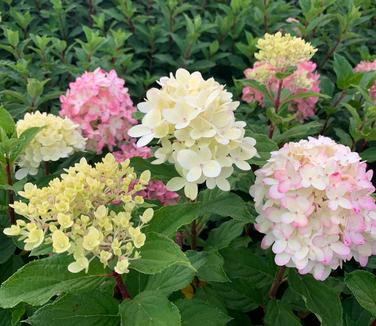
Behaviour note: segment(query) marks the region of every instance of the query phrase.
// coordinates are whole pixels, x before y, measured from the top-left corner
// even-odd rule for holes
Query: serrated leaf
[[[251,132],[247,132],[247,136],[251,136],[252,137],[256,140],[256,144],[255,146],[257,150],[259,157],[255,157],[250,160],[250,163],[253,164],[260,166],[264,165],[268,159],[269,159],[272,151],[275,151],[279,149],[277,144],[266,135],[262,134],[256,134]]]
[[[273,138],[274,141],[280,144],[281,143],[285,143],[289,141],[305,138],[308,136],[314,135],[317,133],[319,133],[322,127],[322,123],[316,121],[312,121],[314,122],[311,122],[300,125],[295,126],[289,129],[281,134],[274,137]]]
[[[310,275],[300,276],[295,270],[289,270],[288,280],[289,284],[294,291],[301,296],[305,303],[308,310],[314,313],[321,323],[322,326],[342,326],[343,322],[343,317],[342,306],[338,294],[333,289],[322,282],[316,280]]]
[[[32,325],[41,326],[48,326],[52,325],[57,326],[75,326],[79,324],[81,326],[118,326],[120,322],[120,317],[118,314],[118,301],[111,297],[111,293],[107,294],[99,291],[88,291],[69,294],[63,296],[51,304],[47,304],[39,309],[26,321]]]
[[[197,274],[200,280],[211,282],[216,282],[221,283],[230,281],[224,269],[224,258],[220,255],[218,251],[213,250],[213,251],[206,252],[206,260],[204,264],[199,268]]]
[[[131,166],[134,167],[134,168],[137,173],[140,173],[146,170],[150,170],[153,179],[157,179],[166,182],[173,178],[178,176],[178,174],[175,169],[173,165],[170,165],[166,163],[162,165],[158,165],[150,164],[151,160],[149,160],[143,159],[139,157],[135,157],[131,159]]]
[[[154,216],[147,228],[147,232],[155,232],[163,234],[170,237],[175,235],[176,232],[181,226],[189,224],[194,220],[199,217],[199,205],[196,203],[181,204],[173,206],[166,206],[159,209],[155,211]]]
[[[152,232],[147,234],[147,238],[145,244],[140,250],[141,258],[133,261],[129,267],[145,274],[154,274],[159,273],[169,267],[176,265],[181,265],[194,269],[185,254],[181,251],[179,246],[173,241],[167,237],[161,234]]]
[[[224,313],[223,311],[216,307],[202,300],[196,299],[195,298],[190,300],[178,300],[175,304],[179,309],[181,314],[182,322],[182,326],[200,325],[211,326],[223,326],[227,325],[232,318]]]
[[[360,153],[362,160],[369,162],[367,163],[372,163],[376,161],[376,147],[371,147]]]
[[[155,290],[168,296],[175,291],[177,291],[187,286],[191,282],[193,278],[195,273],[193,269],[185,266],[179,265],[174,265],[169,267],[161,272],[150,276],[146,284],[145,290]]]
[[[216,188],[212,190],[207,189],[201,192],[199,196],[200,212],[200,216],[207,214],[216,214],[225,217],[231,217],[237,220],[249,222],[253,219],[245,201],[239,196],[234,193],[230,192],[224,192]]]
[[[14,134],[16,129],[15,123],[11,115],[10,114],[4,107],[0,106],[0,127],[3,128],[7,135],[10,136]]]
[[[57,294],[66,293],[89,288],[96,288],[103,282],[104,278],[98,275],[103,275],[105,272],[101,264],[96,261],[92,261],[88,275],[83,272],[74,274],[69,272],[67,268],[68,264],[72,261],[72,257],[64,255],[57,255],[42,259],[33,261],[25,265],[15,273],[7,280],[3,283],[0,289],[0,307],[7,308],[13,307],[22,302],[32,305],[41,305],[45,303],[52,297]]]
[[[346,285],[351,291],[354,295],[356,299],[361,306],[368,311],[376,318],[376,277],[372,274],[366,271],[358,270],[359,271],[354,271],[346,275],[345,280]]]
[[[277,300],[270,300],[266,308],[266,313],[264,319],[265,325],[270,326],[284,326],[288,325],[291,326],[297,326],[301,325],[299,320],[288,307],[285,306],[281,301]]]
[[[236,238],[242,234],[244,226],[247,222],[234,220],[230,220],[223,223],[218,227],[211,230],[206,241],[205,248],[211,248],[222,249],[229,246],[230,243]]]
[[[142,325],[149,326],[177,326],[181,325],[181,317],[178,308],[162,294],[156,291],[144,291],[132,299],[123,301],[119,307],[119,310],[121,318],[121,326],[138,326]]]

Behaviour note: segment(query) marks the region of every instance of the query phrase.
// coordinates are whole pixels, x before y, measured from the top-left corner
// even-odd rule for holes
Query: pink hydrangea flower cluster
[[[180,199],[178,194],[176,192],[170,191],[166,188],[166,186],[162,181],[158,180],[151,180],[146,188],[141,191],[137,194],[142,196],[144,199],[149,200],[156,200],[158,201],[164,206],[174,205],[178,203],[179,199]]]
[[[135,142],[127,135],[127,130],[138,122],[131,116],[136,110],[129,95],[124,85],[124,80],[118,77],[115,70],[107,72],[98,67],[94,72],[86,72],[70,84],[66,94],[60,97],[61,106],[60,115],[69,118],[81,127],[82,134],[87,140],[87,148],[93,150],[100,154],[106,146],[111,152],[116,147],[120,148],[117,155],[122,155],[128,158],[131,157],[125,150],[132,148],[132,157],[137,156],[145,157],[145,153],[151,150],[144,148],[137,149],[133,144]],[[124,146],[124,144],[130,144],[129,148]]]
[[[354,68],[354,72],[365,72],[376,71],[376,60],[372,61],[362,61]],[[369,95],[375,106],[376,104],[376,81],[375,81],[369,90]]]
[[[325,280],[332,270],[342,266],[342,262],[353,258],[363,266],[367,265],[368,257],[376,253],[376,205],[371,195],[375,190],[371,182],[372,170],[366,171],[366,163],[360,161],[360,157],[348,147],[336,143],[329,138],[320,136],[319,138],[311,138],[294,143],[285,144],[283,148],[273,153],[267,163],[256,172],[256,181],[249,191],[255,201],[255,205],[258,215],[255,226],[258,231],[265,234],[261,244],[262,248],[272,247],[277,265],[297,268],[300,274],[311,273],[318,280]]]
[[[296,70],[290,75],[283,80],[283,88],[288,90],[290,94],[296,95],[305,92],[320,92],[320,75],[315,72],[316,64],[311,61],[305,61],[297,64]],[[253,68],[249,68],[244,71],[245,77],[248,79],[257,81],[267,87],[271,92],[275,94],[277,93],[279,81],[276,77],[277,69],[269,63],[256,62]],[[318,100],[318,97],[312,96],[311,97],[296,99],[290,103],[289,108],[292,111],[297,112],[297,119],[302,120],[307,119],[315,114],[315,106]],[[264,106],[264,97],[262,93],[256,89],[250,86],[243,87],[242,99],[248,103],[256,101],[258,103],[262,106]]]
[[[362,61],[354,68],[354,72],[363,72],[376,71],[376,60],[372,61]]]
[[[119,150],[112,152],[116,160],[120,163],[124,162],[124,161],[133,157],[140,157],[144,159],[150,158],[152,156],[150,148],[145,146],[143,147],[137,147],[136,143],[134,141],[130,141],[132,142],[121,144],[118,148],[120,149]]]

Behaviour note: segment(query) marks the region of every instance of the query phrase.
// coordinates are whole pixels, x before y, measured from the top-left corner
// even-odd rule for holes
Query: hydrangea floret
[[[329,138],[320,136],[319,138],[311,138],[294,143],[285,144],[280,150],[273,152],[267,163],[256,172],[256,180],[250,191],[255,201],[255,207],[258,213],[255,226],[258,231],[265,234],[261,244],[264,249],[272,246],[276,264],[280,266],[296,267],[301,274],[311,273],[318,280],[325,280],[332,270],[342,266],[343,262],[353,258],[365,267],[370,256],[376,253],[376,206],[371,195],[375,191],[371,182],[372,170],[366,171],[366,163],[361,161],[360,157],[348,147],[336,143]]]
[[[85,149],[86,140],[82,136],[77,125],[67,118],[62,118],[51,114],[43,113],[37,111],[33,113],[26,113],[23,119],[18,121],[16,127],[18,136],[28,129],[34,127],[41,128],[33,139],[26,147],[18,159],[17,164],[20,168],[15,175],[17,179],[23,179],[27,174],[36,175],[41,162],[55,161],[67,157],[76,151],[81,151]]]
[[[139,137],[138,146],[145,146],[155,138],[159,141],[160,146],[153,155],[157,158],[153,164],[161,164],[167,161],[175,165],[176,169],[181,176],[171,179],[167,184],[168,190],[175,191],[184,188],[185,195],[193,201],[198,195],[198,184],[206,183],[207,187],[211,189],[217,186],[223,191],[227,191],[231,188],[227,178],[232,174],[234,165],[243,170],[249,170],[250,166],[247,161],[256,155],[255,140],[250,137],[245,137],[245,122],[235,120],[234,112],[240,103],[232,101],[232,94],[212,78],[205,80],[199,72],[190,73],[184,69],[178,69],[175,76],[163,77],[159,80],[160,89],[152,88],[146,93],[146,100],[138,105],[138,109],[145,114],[141,124],[132,127],[129,131],[129,135],[133,137]]]
[[[84,137],[88,138],[87,148],[100,154],[106,146],[111,152],[117,147],[117,155],[121,155],[122,158],[130,158],[130,155],[144,157],[150,155],[150,149],[146,148],[139,149],[133,146],[134,142],[127,134],[127,130],[138,121],[131,116],[136,110],[125,86],[124,80],[118,77],[115,70],[107,72],[98,67],[94,72],[86,72],[70,84],[66,94],[60,97],[61,106],[60,115],[68,117],[80,126]],[[131,153],[128,149],[132,149]]]
[[[18,219],[17,224],[3,230],[6,235],[19,237],[25,243],[25,250],[33,250],[43,244],[51,244],[54,254],[67,253],[74,256],[74,261],[68,267],[70,272],[75,273],[83,270],[87,271],[92,260],[97,257],[104,266],[109,266],[120,274],[128,272],[128,267],[131,261],[140,257],[139,249],[144,245],[146,237],[142,229],[153,218],[153,209],[148,208],[138,217],[131,215],[144,201],[142,196],[136,195],[148,184],[150,177],[150,171],[144,171],[138,178],[128,160],[119,165],[112,154],[107,154],[105,158],[93,167],[83,158],[80,162],[71,167],[59,178],[53,179],[47,187],[40,188],[30,183],[25,184],[24,191],[18,193],[29,202],[16,201],[13,206],[17,214],[25,217],[25,219]],[[117,205],[116,211],[112,205]]]

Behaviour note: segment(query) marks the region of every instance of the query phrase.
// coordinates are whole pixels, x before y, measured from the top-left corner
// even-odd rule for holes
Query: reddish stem
[[[196,220],[194,220],[191,225],[191,248],[192,250],[196,250],[197,246],[197,225]]]
[[[48,176],[49,174],[49,165],[47,161],[45,161],[44,164],[44,170],[45,176]]]
[[[119,292],[121,295],[122,299],[130,299],[131,297],[122,279],[121,275],[115,272],[113,272],[112,275],[114,278],[116,282],[116,287]]]
[[[276,298],[277,293],[280,286],[283,280],[283,277],[286,270],[286,266],[281,266],[278,271],[272,284],[271,288],[269,292],[269,297],[272,299]]]
[[[9,205],[13,205],[14,203],[14,193],[12,190],[8,190],[8,211],[9,219],[11,224],[15,224],[16,222],[16,218],[14,209]],[[8,185],[11,186],[13,185],[12,175],[12,171],[11,164],[8,158],[6,158],[6,172]]]
[[[282,93],[283,79],[279,80],[277,93],[274,104],[275,113],[277,113],[280,105],[281,93]],[[270,140],[272,138],[275,127],[275,126],[272,122],[269,128],[269,136]]]

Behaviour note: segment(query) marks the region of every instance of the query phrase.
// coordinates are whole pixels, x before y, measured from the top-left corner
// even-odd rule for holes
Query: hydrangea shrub
[[[172,325],[365,325],[375,325],[376,269],[376,214],[373,172],[376,160],[375,58],[374,27],[375,5],[370,1],[267,1],[245,0],[223,1],[138,1],[126,0],[106,1],[0,1],[2,27],[0,79],[0,325],[106,325],[113,326]]]

